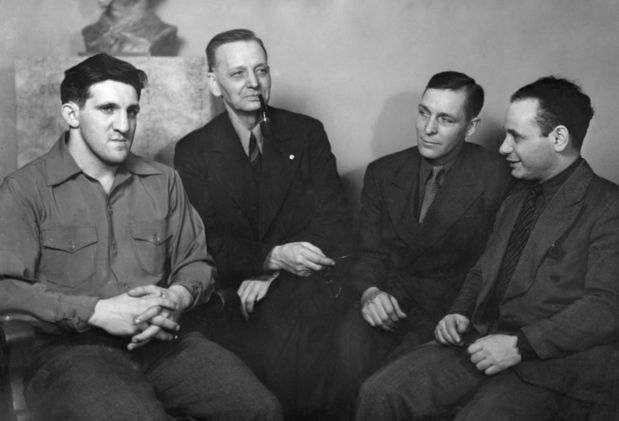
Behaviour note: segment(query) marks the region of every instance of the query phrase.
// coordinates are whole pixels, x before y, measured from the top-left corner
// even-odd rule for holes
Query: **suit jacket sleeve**
[[[474,267],[469,271],[461,288],[448,313],[450,314],[455,313],[463,314],[470,318],[475,310],[475,305],[482,288],[482,270],[480,262],[483,256],[482,256]],[[492,238],[489,239],[489,244]]]
[[[482,269],[483,265],[483,260],[488,252],[488,246],[493,243],[494,236],[498,229],[500,222],[503,218],[506,211],[505,205],[506,199],[501,206],[498,211],[494,221],[493,230],[486,243],[486,250],[479,258],[476,264],[467,274],[465,280],[450,309],[448,314],[456,313],[463,314],[470,318],[475,310],[476,301],[481,292],[483,281],[483,273]],[[524,183],[520,183],[517,179],[511,179],[508,189],[509,194],[514,194],[523,188]]]
[[[381,227],[381,196],[380,185],[377,181],[373,165],[371,163],[366,171],[361,197],[361,207],[359,233],[359,257],[352,270],[351,275],[352,288],[359,297],[369,287],[375,286],[382,290],[386,289],[387,267],[387,259],[390,251],[384,244],[382,240]]]

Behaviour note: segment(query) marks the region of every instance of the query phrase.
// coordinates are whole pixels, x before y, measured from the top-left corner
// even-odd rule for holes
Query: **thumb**
[[[396,312],[396,314],[400,319],[405,318],[408,316],[402,311],[396,298],[392,296],[389,296],[391,302]]]

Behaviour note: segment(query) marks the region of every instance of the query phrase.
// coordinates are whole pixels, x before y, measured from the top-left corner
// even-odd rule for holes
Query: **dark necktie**
[[[529,190],[527,198],[524,203],[510,237],[506,251],[497,280],[496,288],[494,293],[495,303],[498,306],[502,300],[511,280],[524,248],[528,240],[535,211],[535,204],[538,197],[542,192],[541,184],[533,183]]]
[[[249,148],[249,158],[253,174],[255,179],[258,180],[260,176],[261,168],[261,153],[257,143],[256,137],[252,131],[250,135]]]
[[[426,184],[424,196],[420,213],[419,222],[421,224],[425,218],[430,207],[435,198],[438,191],[440,187],[438,178],[444,168],[441,166],[434,166],[432,170],[432,174]]]

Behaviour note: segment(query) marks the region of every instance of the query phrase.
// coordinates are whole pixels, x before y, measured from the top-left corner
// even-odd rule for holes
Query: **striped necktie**
[[[535,211],[535,206],[537,198],[542,192],[542,188],[540,184],[535,183],[530,186],[527,198],[521,208],[520,213],[512,231],[499,273],[495,288],[494,299],[496,304],[500,304],[508,287],[521,256],[523,250],[528,240]]]
[[[427,182],[425,187],[425,191],[419,218],[419,223],[422,224],[432,203],[433,202],[440,187],[439,185],[438,178],[444,168],[441,166],[434,166],[432,169],[432,174]]]
[[[259,179],[261,170],[261,153],[257,143],[256,137],[252,131],[250,135],[249,148],[249,158],[253,174],[256,179]]]

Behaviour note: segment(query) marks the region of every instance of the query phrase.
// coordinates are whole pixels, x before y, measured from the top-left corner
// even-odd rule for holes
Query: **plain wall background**
[[[560,74],[579,82],[592,99],[596,112],[582,154],[602,176],[619,183],[619,147],[617,143],[619,98],[619,0],[411,0],[156,0],[157,13],[165,22],[178,26],[181,41],[180,56],[203,56],[205,46],[212,36],[224,30],[241,27],[253,29],[266,43],[273,77],[272,105],[311,115],[324,123],[338,161],[338,167],[353,200],[357,200],[365,167],[372,160],[415,144],[414,124],[420,95],[429,77],[440,70],[457,70],[470,74],[486,89],[481,129],[471,140],[497,150],[502,138],[502,124],[510,93],[523,85],[548,74]],[[14,62],[15,57],[50,56],[72,56],[84,50],[80,29],[97,20],[102,12],[95,0],[0,0],[0,180],[16,169],[16,152]]]

